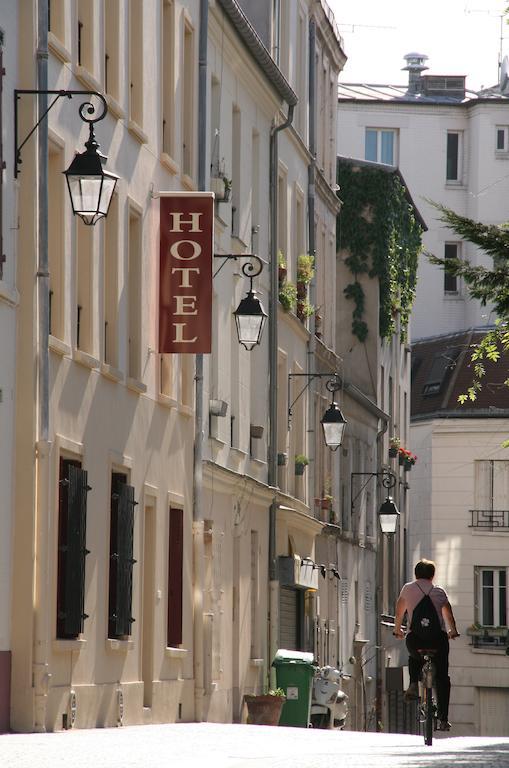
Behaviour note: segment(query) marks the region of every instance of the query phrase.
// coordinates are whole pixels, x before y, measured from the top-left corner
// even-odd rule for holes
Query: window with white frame
[[[448,131],[447,134],[446,157],[446,182],[459,182],[461,178],[462,152],[462,133],[458,131]]]
[[[365,159],[371,161],[389,165],[396,165],[397,139],[397,131],[393,129],[370,128],[366,128],[365,135]]]
[[[509,126],[496,125],[496,140],[495,147],[496,153],[505,153],[509,152]]]
[[[459,293],[459,283],[458,276],[447,271],[447,265],[444,270],[444,293],[456,295]],[[444,244],[444,256],[446,263],[448,259],[456,259],[460,257],[460,244],[450,242]]]
[[[475,568],[476,583],[477,613],[476,620],[482,627],[507,627],[507,567],[489,567],[479,566]]]

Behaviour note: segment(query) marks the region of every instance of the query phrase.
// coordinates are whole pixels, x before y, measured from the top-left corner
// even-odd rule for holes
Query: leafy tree
[[[430,262],[443,267],[446,273],[463,278],[471,297],[480,300],[482,305],[492,303],[498,316],[495,326],[472,348],[471,359],[474,366],[474,378],[466,393],[459,396],[458,402],[475,401],[482,385],[481,380],[485,373],[485,361],[497,362],[503,353],[509,353],[509,224],[495,225],[487,225],[459,215],[450,209],[440,204],[428,201],[432,205],[440,212],[439,219],[463,239],[477,245],[487,254],[493,258],[493,267],[473,266],[466,260],[457,258],[441,258],[430,254],[426,254]],[[509,440],[504,442],[504,447],[509,447]],[[509,387],[509,378],[504,382]]]

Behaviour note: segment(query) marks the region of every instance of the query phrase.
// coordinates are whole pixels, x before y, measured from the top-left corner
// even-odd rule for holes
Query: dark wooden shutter
[[[87,472],[81,468],[79,462],[61,459],[60,466],[59,499],[58,571],[57,612],[57,637],[68,639],[76,638],[84,629],[84,620],[88,617],[84,610],[85,582],[85,558],[89,552],[86,548],[86,523],[87,495],[90,488],[87,482]]]
[[[131,625],[135,621],[132,615],[132,584],[133,566],[136,561],[133,556],[134,508],[137,503],[134,499],[134,488],[127,484],[127,479],[125,475],[120,473],[113,473],[112,478],[110,544],[109,616],[109,626],[108,635],[114,639],[131,635]]]
[[[169,647],[176,647],[182,643],[183,572],[183,509],[170,508],[169,515],[169,552],[168,575],[168,610],[167,633],[167,643]]]

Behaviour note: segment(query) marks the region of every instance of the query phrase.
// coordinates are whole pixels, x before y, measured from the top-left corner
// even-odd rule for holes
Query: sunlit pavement
[[[0,736],[0,768],[58,768],[73,765],[83,768],[161,768],[195,768],[202,766],[213,768],[355,768],[377,766],[433,766],[437,768],[496,767],[509,765],[509,738],[472,738],[436,737],[432,747],[425,747],[420,737],[397,734],[381,734],[222,724],[192,724],[137,726],[112,729],[77,730],[50,734],[12,734]]]

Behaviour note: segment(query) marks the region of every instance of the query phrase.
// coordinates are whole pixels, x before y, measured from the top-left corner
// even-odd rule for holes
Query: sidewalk
[[[390,768],[410,766],[448,768],[455,762],[462,767],[509,768],[509,739],[481,738],[437,738],[431,748],[425,747],[421,737],[398,734],[383,734],[204,723],[190,723],[72,731],[47,734],[12,734],[0,736],[0,768],[68,768],[73,765],[83,768],[157,768],[169,766],[177,768],[294,768]]]

